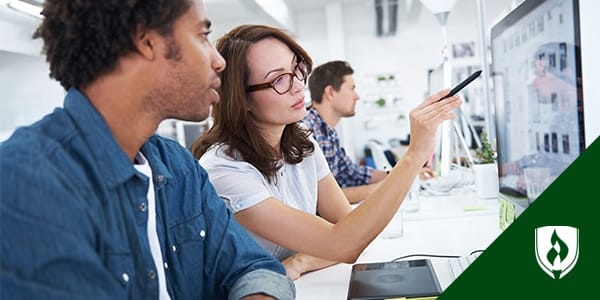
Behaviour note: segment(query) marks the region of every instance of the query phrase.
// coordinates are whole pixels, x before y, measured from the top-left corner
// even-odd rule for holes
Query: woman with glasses
[[[325,158],[319,146],[300,122],[306,113],[304,87],[312,66],[312,60],[305,50],[287,34],[275,28],[258,25],[244,25],[233,29],[217,41],[216,48],[229,64],[221,74],[222,83],[220,91],[221,101],[213,106],[214,123],[212,128],[196,141],[191,150],[208,172],[216,191],[234,213],[237,221],[244,225],[266,250],[283,262],[290,277],[296,280],[302,273],[340,262],[353,263],[373,239],[381,232],[397,210],[422,165],[433,152],[437,127],[443,121],[453,118],[452,111],[462,103],[456,96],[437,102],[450,91],[441,91],[428,98],[410,113],[411,142],[405,154],[391,171],[388,177],[373,194],[353,210],[330,172]]]

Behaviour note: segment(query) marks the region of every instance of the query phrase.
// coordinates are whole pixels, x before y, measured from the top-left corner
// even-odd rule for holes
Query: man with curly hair
[[[43,12],[44,19],[33,36],[44,41],[43,49],[50,67],[50,76],[60,82],[67,91],[63,105],[33,125],[19,129],[0,146],[0,244],[0,299],[294,299],[295,290],[282,265],[263,250],[235,220],[213,189],[206,172],[186,149],[174,142],[154,134],[160,122],[172,118],[198,122],[208,117],[210,105],[219,101],[220,73],[227,64],[209,40],[210,24],[201,0],[80,0],[76,1],[46,0]]]

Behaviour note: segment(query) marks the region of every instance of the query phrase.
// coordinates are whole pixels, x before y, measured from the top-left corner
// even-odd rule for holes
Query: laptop
[[[441,294],[442,290],[430,260],[428,259],[417,259],[404,261],[371,263],[362,263],[353,265],[351,274],[347,300],[365,300],[388,299],[400,298],[409,299],[435,299]]]

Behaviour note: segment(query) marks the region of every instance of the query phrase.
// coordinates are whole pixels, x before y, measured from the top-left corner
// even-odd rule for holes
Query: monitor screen
[[[428,166],[434,170],[435,170],[436,175],[441,176],[447,175],[450,171],[451,163],[451,151],[452,145],[449,138],[452,129],[450,123],[445,121],[437,132],[436,145],[434,153],[428,162]],[[445,88],[449,88],[451,84],[451,66],[447,63],[441,63],[438,67],[428,70],[428,88],[429,96],[436,92]]]
[[[551,179],[557,176],[585,149],[583,118],[583,95],[581,83],[581,70],[578,7],[578,0],[526,0],[491,28],[492,60],[492,76],[494,83],[497,158],[501,193],[519,197],[527,197],[523,176],[523,170],[530,167],[538,167],[549,168]]]
[[[184,147],[190,150],[193,144],[196,140],[199,137],[206,131],[210,128],[211,124],[210,119],[200,122],[176,121],[176,137],[178,142]]]

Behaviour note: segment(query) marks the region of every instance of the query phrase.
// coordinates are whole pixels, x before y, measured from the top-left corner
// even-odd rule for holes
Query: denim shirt
[[[150,250],[146,228],[148,214],[147,199],[148,178],[135,169],[132,162],[120,148],[103,119],[85,96],[75,89],[70,89],[66,96],[63,108],[59,108],[32,126],[19,129],[0,146],[0,299],[158,299],[158,278]],[[207,174],[188,151],[173,141],[154,135],[144,144],[141,151],[150,163],[155,185],[157,230],[163,258],[168,291],[172,299],[238,299],[249,294],[262,292],[278,299],[295,299],[295,288],[279,261],[268,255],[234,219],[232,214],[218,197],[208,179]]]

